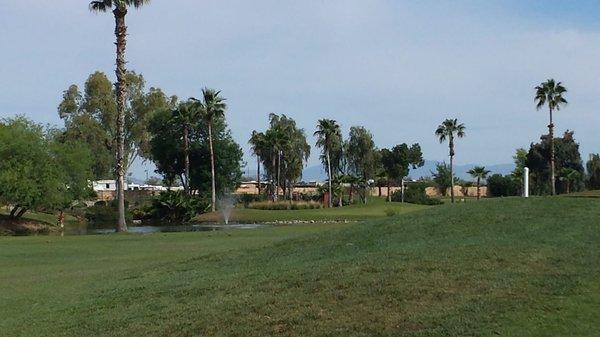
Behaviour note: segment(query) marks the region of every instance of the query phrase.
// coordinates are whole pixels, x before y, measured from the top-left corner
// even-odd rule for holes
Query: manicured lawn
[[[453,336],[595,336],[600,330],[600,222],[600,199],[576,198],[506,198],[434,207],[393,217],[348,224],[283,226],[256,230],[166,234],[69,237],[0,237],[0,335],[10,336]]]
[[[600,190],[587,190],[589,191],[577,192],[576,192],[565,195],[563,196],[572,197],[591,197],[600,198]]]
[[[386,217],[386,211],[391,210],[397,214],[401,214],[426,208],[426,206],[405,203],[405,204],[394,202],[389,203],[381,198],[369,198],[367,205],[361,204],[357,204],[340,208],[324,209],[286,210],[264,210],[240,208],[233,209],[230,220],[235,222],[246,223],[300,220],[307,221],[342,221],[347,220],[352,221],[373,219]],[[223,215],[219,212],[214,213],[209,213],[198,216],[196,220],[202,222],[223,222]]]

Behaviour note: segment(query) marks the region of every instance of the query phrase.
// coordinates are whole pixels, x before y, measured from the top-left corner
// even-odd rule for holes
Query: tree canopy
[[[61,210],[70,206],[73,202],[91,197],[91,190],[89,182],[92,177],[92,154],[86,143],[74,141],[63,142],[57,141],[57,130],[49,130],[22,117],[0,121],[0,157],[4,159],[0,160],[0,202],[12,206],[11,216],[19,217],[29,210]]]

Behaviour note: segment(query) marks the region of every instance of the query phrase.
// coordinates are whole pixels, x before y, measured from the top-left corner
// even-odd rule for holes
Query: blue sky
[[[128,67],[144,74],[149,86],[157,86],[180,97],[198,96],[202,87],[207,86],[222,90],[230,106],[228,118],[234,136],[248,154],[246,140],[253,129],[266,129],[268,112],[283,113],[295,118],[310,136],[319,117],[337,118],[346,132],[351,125],[364,125],[372,131],[379,148],[405,142],[420,142],[427,159],[444,160],[448,150],[432,136],[436,126],[445,118],[456,117],[467,125],[467,137],[457,144],[457,163],[508,164],[516,147],[526,147],[546,130],[548,112],[535,110],[532,87],[552,76],[566,85],[570,104],[556,115],[557,131],[574,130],[584,159],[592,152],[600,152],[598,132],[600,121],[600,6],[593,1],[340,1],[153,0],[149,7],[128,14],[129,42],[127,51]],[[113,77],[114,57],[113,18],[108,14],[92,14],[87,10],[86,1],[66,0],[5,0],[0,2],[0,118],[20,113],[40,122],[60,124],[56,111],[63,90],[73,83],[81,84],[92,71],[101,70]],[[142,177],[144,169],[138,164],[135,175]],[[310,164],[318,162],[315,148]]]

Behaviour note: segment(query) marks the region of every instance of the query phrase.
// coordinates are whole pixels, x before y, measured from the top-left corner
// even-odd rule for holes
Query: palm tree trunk
[[[554,136],[553,113],[553,112],[552,108],[549,108],[550,114],[550,123],[548,126],[549,130],[550,144],[551,149],[550,159],[551,181],[550,180],[551,186],[551,194],[556,195],[555,171],[555,157]]]
[[[450,188],[451,196],[451,202],[453,203],[455,202],[454,193],[454,183],[453,166],[453,162],[454,152],[453,143],[451,139],[450,144],[450,166],[451,184]]]
[[[260,171],[260,167],[261,165],[260,160],[260,156],[257,156],[257,173],[258,191],[259,198],[261,194],[261,188]]]
[[[329,191],[328,204],[329,208],[332,208],[332,201],[333,197],[332,190],[332,175],[331,168],[330,153],[328,149],[326,152],[326,156],[328,167],[328,185]]]
[[[123,6],[116,6],[113,12],[115,19],[116,51],[116,75],[117,79],[116,88],[117,103],[116,140],[117,144],[115,173],[117,178],[118,218],[117,232],[127,232],[127,227],[125,217],[125,198],[124,185],[125,165],[124,161],[125,155],[124,137],[125,117],[126,81],[125,55],[127,28],[125,22],[125,17],[127,13],[127,9]]]
[[[185,182],[184,187],[186,194],[190,194],[191,185],[190,182],[191,181],[190,176],[190,163],[189,156],[190,152],[189,145],[189,133],[188,124],[184,125],[183,135],[184,145],[184,155],[185,177]]]
[[[276,184],[276,170],[277,166],[276,161],[276,156],[272,155],[271,161],[272,161],[271,180],[272,192],[271,190],[272,196],[272,200],[273,202],[277,201],[277,188],[278,188]]]
[[[212,134],[212,122],[209,122],[208,125],[209,139],[209,143],[211,163],[211,169],[212,183],[211,189],[212,187],[211,194],[211,211],[214,212],[216,211],[216,194],[215,163]]]
[[[275,191],[276,199],[278,199],[280,182],[281,164],[281,151],[278,151],[277,162],[277,172],[276,183],[276,187]]]
[[[477,181],[477,200],[480,200],[480,179],[478,176]]]

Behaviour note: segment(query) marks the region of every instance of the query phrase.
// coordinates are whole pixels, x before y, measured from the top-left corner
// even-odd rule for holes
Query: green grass
[[[492,200],[434,207],[393,217],[348,224],[283,226],[256,230],[165,234],[68,237],[0,237],[0,335],[12,336],[505,336],[596,336],[600,330],[597,314],[600,308],[600,199],[566,198],[504,198]]]
[[[600,198],[600,190],[586,190],[588,191],[576,192],[572,193],[564,195],[564,196],[569,197],[585,197]]]
[[[244,223],[287,221],[299,220],[306,221],[342,221],[347,220],[352,221],[373,219],[387,217],[386,211],[391,210],[397,214],[401,214],[426,208],[426,206],[404,203],[404,204],[395,202],[389,203],[381,198],[369,198],[367,205],[361,204],[356,204],[339,208],[339,207],[332,208],[293,210],[267,210],[240,208],[233,209],[230,220],[235,222]],[[222,222],[223,217],[220,212],[202,214],[195,219],[201,222]]]

